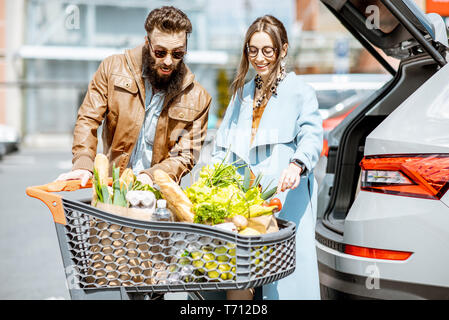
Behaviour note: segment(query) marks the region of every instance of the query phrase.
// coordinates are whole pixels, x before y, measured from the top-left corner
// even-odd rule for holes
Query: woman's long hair
[[[242,100],[243,87],[245,83],[245,78],[249,68],[249,59],[247,49],[249,42],[254,33],[263,31],[269,35],[274,45],[276,57],[276,59],[273,71],[268,78],[267,84],[265,86],[265,93],[268,98],[270,89],[276,80],[277,74],[281,60],[280,55],[283,45],[287,43],[288,45],[288,39],[286,29],[280,20],[270,15],[266,15],[256,19],[250,26],[247,31],[245,36],[240,63],[236,76],[231,85],[231,90],[233,99],[237,94],[240,100]]]

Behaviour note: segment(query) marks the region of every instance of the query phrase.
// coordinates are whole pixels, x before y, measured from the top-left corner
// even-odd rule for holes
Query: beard
[[[165,91],[167,96],[173,95],[181,90],[182,85],[184,77],[186,73],[186,67],[183,60],[179,61],[176,67],[171,67],[173,71],[172,71],[170,75],[162,76],[158,74],[158,69],[163,66],[167,67],[163,63],[159,64],[156,63],[156,59],[151,56],[148,45],[144,45],[142,51],[142,55],[143,73],[148,79],[153,88],[160,90]]]

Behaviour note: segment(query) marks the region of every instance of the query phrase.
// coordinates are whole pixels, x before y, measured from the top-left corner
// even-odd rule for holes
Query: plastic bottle
[[[166,200],[162,199],[158,200],[157,201],[157,208],[153,215],[152,216],[152,220],[155,221],[163,221],[170,222],[174,221],[173,215],[171,211],[166,207]]]

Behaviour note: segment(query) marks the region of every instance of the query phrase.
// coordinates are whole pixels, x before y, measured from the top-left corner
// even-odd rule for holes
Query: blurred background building
[[[195,74],[197,79],[214,97],[210,117],[210,126],[214,127],[229,102],[229,86],[238,64],[244,33],[249,25],[256,17],[266,14],[273,14],[286,25],[290,40],[288,67],[299,74],[320,73],[386,73],[361,47],[318,0],[279,0],[275,3],[271,0],[108,0],[0,0],[0,123],[15,127],[22,135],[24,143],[35,146],[52,144],[57,145],[70,145],[77,112],[86,91],[88,83],[102,59],[112,54],[123,52],[125,48],[132,48],[142,43],[145,34],[144,25],[145,18],[152,9],[164,5],[173,5],[185,11],[193,23],[193,32],[189,40],[187,63]],[[442,10],[449,7],[449,2],[444,0],[415,0],[423,9]],[[449,10],[442,14],[449,16]]]

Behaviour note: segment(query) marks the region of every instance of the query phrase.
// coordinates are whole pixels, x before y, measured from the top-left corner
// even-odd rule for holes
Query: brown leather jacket
[[[142,126],[145,115],[145,88],[142,76],[142,45],[122,54],[114,55],[103,60],[89,85],[87,94],[79,110],[74,132],[74,137],[72,149],[73,159],[73,165],[72,170],[79,169],[93,170],[93,164],[97,151],[97,130],[104,119],[102,136],[103,144],[103,152],[116,167],[120,167],[121,172],[127,167]],[[142,171],[152,176],[152,172],[157,168],[163,169],[177,182],[192,169],[197,160],[207,132],[208,115],[211,97],[203,87],[195,81],[193,73],[188,69],[183,81],[182,89],[179,93],[165,97],[164,106],[157,124],[153,150],[152,167]]]

